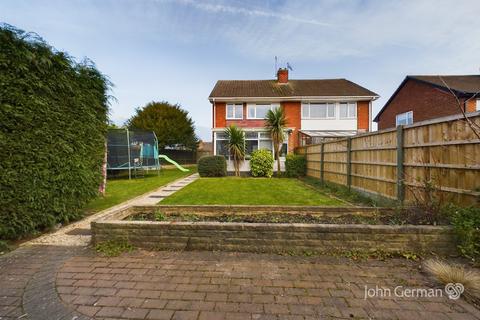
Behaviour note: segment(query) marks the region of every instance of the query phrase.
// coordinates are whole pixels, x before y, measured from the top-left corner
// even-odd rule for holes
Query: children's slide
[[[159,159],[163,159],[168,162],[174,165],[175,165],[176,168],[183,172],[187,172],[190,171],[190,170],[183,167],[173,160],[168,157],[169,156],[159,154]]]

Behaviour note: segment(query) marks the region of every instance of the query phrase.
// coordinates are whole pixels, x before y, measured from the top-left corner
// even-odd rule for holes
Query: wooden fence
[[[425,190],[429,180],[437,196],[444,200],[464,205],[480,203],[480,141],[463,117],[459,115],[414,124],[333,141],[297,148],[295,153],[307,155],[307,175],[353,188],[362,191],[401,201],[412,201],[426,196]],[[470,115],[470,120],[480,126],[480,111]]]

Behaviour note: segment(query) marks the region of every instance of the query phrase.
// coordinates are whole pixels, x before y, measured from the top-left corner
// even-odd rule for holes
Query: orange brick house
[[[245,132],[247,155],[242,171],[249,171],[248,158],[252,151],[259,149],[273,149],[271,140],[264,127],[264,118],[269,109],[281,107],[285,110],[287,121],[286,140],[282,149],[281,158],[282,163],[286,153],[292,152],[296,147],[306,143],[317,142],[323,139],[328,139],[354,135],[358,133],[371,131],[372,107],[372,101],[378,98],[377,94],[345,79],[290,80],[288,76],[288,70],[282,68],[277,71],[277,79],[271,80],[221,80],[217,82],[209,97],[212,107],[212,118],[213,124],[212,135],[214,154],[229,156],[226,146],[227,142],[224,132],[225,128],[232,124],[242,127]]]
[[[467,112],[471,112],[480,111],[480,75],[449,75],[445,76],[419,75],[409,75],[403,81],[376,116],[374,120],[378,125],[379,130],[391,128],[400,125],[407,125],[418,122],[462,113],[462,111]]]

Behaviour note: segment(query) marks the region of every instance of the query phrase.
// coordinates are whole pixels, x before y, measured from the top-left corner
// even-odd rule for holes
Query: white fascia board
[[[246,132],[264,132],[268,130],[264,127],[250,127],[252,128],[245,127],[241,127],[242,130]],[[213,127],[212,132],[221,132],[225,131],[226,128],[214,128]],[[285,130],[294,130],[294,128],[287,127]]]
[[[295,101],[320,101],[318,102],[327,101],[368,101],[375,100],[379,98],[379,96],[294,96],[290,97],[209,97],[210,102],[216,101],[227,102],[236,102],[240,101],[247,102],[272,102]]]

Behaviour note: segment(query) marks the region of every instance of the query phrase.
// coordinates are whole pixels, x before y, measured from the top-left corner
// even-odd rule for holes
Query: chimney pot
[[[277,72],[277,79],[278,83],[288,83],[288,69],[286,68],[279,68]]]

